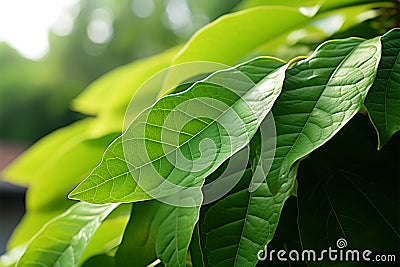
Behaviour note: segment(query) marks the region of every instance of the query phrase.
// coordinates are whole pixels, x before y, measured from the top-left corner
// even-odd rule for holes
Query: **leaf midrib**
[[[56,221],[60,218],[68,216],[68,215],[73,213],[73,209],[68,209],[67,211],[59,216],[56,217],[52,220],[47,223],[44,227],[45,227]],[[71,242],[67,242],[68,244],[60,253],[56,253],[59,254],[56,256],[54,264],[60,263],[59,262],[60,258],[61,258],[69,247],[73,248],[72,244],[69,243]],[[73,237],[78,236],[81,232],[85,230],[89,224],[93,222],[94,221],[88,219],[84,226],[80,229],[78,233],[74,234]],[[112,208],[113,207],[109,207],[107,208],[101,212],[102,216],[99,217],[95,216],[98,221],[98,223],[101,223],[103,214],[103,213],[109,211],[107,210]],[[32,263],[39,264],[46,266],[41,263],[42,262],[36,262],[36,261]],[[113,209],[115,209],[118,205],[114,206],[114,208],[109,212],[111,213]],[[37,235],[41,234],[43,232],[39,231]],[[36,240],[36,236],[35,235],[32,240]],[[19,266],[19,262],[17,262],[16,266]]]
[[[324,89],[322,90],[321,91],[317,99],[314,104],[311,112],[309,112],[306,120],[303,127],[302,127],[293,144],[283,158],[288,158],[293,149],[296,145],[298,141],[300,136],[302,135],[304,130],[308,124],[312,114],[320,100],[321,97],[325,91],[326,87],[330,84],[331,79],[337,72],[340,68],[354,52],[363,42],[361,42],[356,46],[342,59],[340,63],[334,70],[329,77],[328,81],[326,84],[322,85]],[[310,151],[314,151],[317,147],[314,146],[314,143],[313,145],[313,149]],[[289,170],[293,164],[292,162],[288,167]],[[294,162],[300,158],[302,157],[299,157],[293,161]],[[333,42],[335,41],[331,41],[329,42]]]
[[[76,195],[81,194],[99,187],[123,175],[128,174],[134,171],[166,157],[170,154],[181,148],[183,146],[202,133],[218,120],[218,119],[224,115],[236,105],[242,98],[242,97],[247,95],[256,87],[262,82],[263,82],[266,77],[280,69],[283,66],[281,66],[264,76],[261,81],[254,86],[241,97],[240,97],[230,106],[215,119],[214,119],[205,127],[195,135],[194,135],[179,146],[170,151],[162,156],[161,156],[139,166],[135,167],[136,168],[129,171],[119,175],[111,177],[111,178],[84,190],[80,191],[73,195],[69,195],[72,197]],[[186,90],[177,94],[171,95],[166,96],[166,98],[174,97],[174,96],[186,93],[188,91],[199,83],[207,80],[202,80],[204,81],[199,81],[195,83],[190,87]],[[145,110],[140,114],[142,114],[154,107],[158,102],[153,105]],[[104,157],[100,163],[93,172],[104,162]],[[228,70],[237,69],[240,65]],[[136,193],[137,184],[134,191]],[[128,132],[126,131],[122,136]],[[272,96],[274,93],[272,91]],[[124,161],[128,164],[126,160]],[[208,79],[209,77],[205,78]]]
[[[356,46],[342,59],[340,63],[334,70],[329,77],[328,81],[325,85],[324,83],[324,88],[319,95],[317,101],[316,100],[312,109],[313,110],[314,110],[326,88],[329,84],[329,81],[331,81],[331,79],[341,67],[359,46],[359,45],[363,43],[361,42]],[[243,220],[243,224],[241,228],[240,240],[238,245],[237,248],[234,260],[234,266],[236,266],[240,245],[243,238],[242,238],[246,222],[247,222],[248,214],[251,198],[252,193],[250,193],[249,196],[246,208],[246,215]],[[290,149],[285,155],[285,156],[281,158],[287,158],[298,141],[300,136],[304,130],[305,126],[307,125],[312,113],[312,111],[311,111],[308,116],[306,121],[299,134],[297,135],[296,139]],[[290,169],[293,164],[291,163],[288,169]],[[317,149],[314,146],[313,150]],[[275,161],[276,157],[274,157]]]

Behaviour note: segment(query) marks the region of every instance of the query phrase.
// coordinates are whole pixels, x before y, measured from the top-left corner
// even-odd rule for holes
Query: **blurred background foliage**
[[[118,1],[104,0],[82,0],[67,8],[51,28],[49,34],[50,50],[44,57],[36,61],[26,59],[4,42],[0,42],[0,140],[8,142],[30,144],[52,131],[83,117],[69,108],[71,101],[89,84],[101,75],[118,66],[123,65],[137,59],[156,54],[168,48],[184,42],[197,30],[222,15],[234,10],[264,4],[280,4],[279,1],[250,1],[232,0],[226,1],[200,0],[122,0]],[[336,15],[330,16],[327,9],[320,21],[288,36],[284,46],[279,39],[280,48],[272,44],[259,50],[259,54],[268,54],[286,59],[299,55],[304,55],[315,48],[319,43],[333,34],[332,38],[341,38],[345,36],[356,36],[368,38],[381,34],[394,23],[391,11],[380,8],[379,11],[366,13],[364,18],[354,18],[365,23],[359,23],[338,21]],[[298,6],[304,2],[310,4],[319,2],[315,0],[302,1],[290,0],[285,5]],[[343,15],[360,12],[351,6],[343,8]],[[335,1],[328,1],[327,7],[335,8]],[[339,33],[335,34],[340,29]]]
[[[0,42],[0,140],[15,143],[31,144],[43,136],[82,117],[83,116],[70,110],[71,100],[75,97],[91,82],[109,70],[137,59],[152,55],[185,41],[197,30],[214,19],[230,11],[240,0],[223,1],[203,0],[122,0],[118,1],[104,0],[80,0],[78,4],[69,8],[49,34],[50,50],[41,60],[33,61],[25,58],[4,42]],[[71,21],[74,25],[70,31],[68,25]]]

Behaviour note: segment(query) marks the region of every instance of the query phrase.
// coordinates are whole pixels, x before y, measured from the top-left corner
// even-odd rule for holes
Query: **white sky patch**
[[[56,34],[64,35],[69,33],[72,29],[74,18],[68,17],[65,10],[69,7],[76,6],[80,0],[0,0],[0,41],[4,41],[17,50],[24,56],[30,59],[37,60],[45,56],[49,49],[49,39],[48,41],[49,30],[53,25],[57,25],[54,29]],[[61,25],[63,19],[66,25]],[[63,16],[65,18],[60,20]]]

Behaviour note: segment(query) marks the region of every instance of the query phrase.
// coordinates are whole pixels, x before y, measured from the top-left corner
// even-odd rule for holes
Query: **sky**
[[[34,60],[42,58],[49,51],[49,42],[48,38],[50,29],[58,35],[66,35],[72,30],[74,18],[77,14],[79,0],[0,0],[0,42],[4,41],[17,50],[21,54],[27,58]]]

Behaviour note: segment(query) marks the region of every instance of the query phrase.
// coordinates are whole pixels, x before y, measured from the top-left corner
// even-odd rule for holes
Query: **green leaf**
[[[295,184],[295,171],[294,164],[322,145],[335,135],[357,112],[361,107],[367,93],[372,84],[380,57],[380,45],[379,38],[363,42],[355,39],[340,40],[328,42],[319,47],[314,54],[307,59],[298,63],[296,67],[288,71],[283,90],[272,111],[275,119],[277,138],[277,147],[275,157],[270,171],[261,186],[251,194],[247,212],[248,216],[245,220],[239,245],[237,261],[238,267],[242,263],[249,261],[254,264],[257,260],[256,252],[261,249],[272,239],[284,202],[293,192]],[[249,248],[252,248],[253,254],[246,256],[249,252]]]
[[[126,106],[139,87],[150,77],[168,66],[172,58],[181,47],[175,47],[155,56],[143,59],[137,60],[131,63],[117,68],[109,72],[98,79],[88,86],[85,91],[76,98],[73,102],[73,108],[77,111],[87,114],[96,115],[107,110],[119,109],[123,102]]]
[[[97,255],[90,258],[81,265],[83,267],[111,267],[116,266],[115,264],[115,260],[113,256],[105,255],[107,254],[103,254],[101,255]]]
[[[271,252],[273,250],[278,251],[282,249],[289,253],[292,249],[300,252],[303,250],[301,243],[297,221],[298,219],[298,211],[297,200],[295,196],[292,196],[287,199],[281,212],[278,226],[270,243],[268,243],[267,252]],[[271,266],[284,267],[290,267],[294,266],[299,267],[307,267],[307,264],[304,262],[292,260],[290,258],[286,261],[277,260],[276,253],[273,258],[269,258],[258,262],[257,267]]]
[[[371,11],[382,7],[394,8],[394,1],[381,1],[373,0],[369,1],[359,0],[335,0],[319,1],[315,0],[299,1],[295,0],[286,2],[271,0],[273,1],[256,1],[255,7],[223,16],[199,30],[188,42],[177,55],[172,64],[203,60],[222,63],[230,65],[257,55],[268,55],[281,56],[282,46],[287,45],[283,49],[293,49],[293,45],[302,40],[312,39],[314,43],[319,43],[338,31],[341,31],[361,22],[369,16],[376,16],[380,13]],[[294,51],[287,51],[283,54],[291,54],[300,52]],[[304,54],[303,50],[298,49]],[[250,2],[246,1],[244,5]],[[284,57],[289,59],[292,57]]]
[[[400,223],[398,215],[400,206],[399,184],[400,136],[398,135],[392,139],[384,149],[377,151],[375,147],[375,134],[366,116],[358,115],[333,139],[320,149],[314,152],[310,157],[303,161],[298,173],[299,186],[298,191],[298,199],[299,217],[298,222],[302,243],[304,247],[321,251],[330,247],[337,250],[337,239],[344,238],[347,242],[347,249],[358,249],[360,253],[360,262],[355,261],[338,263],[334,266],[369,266],[367,262],[362,261],[361,252],[367,249],[372,251],[371,260],[378,253],[395,255],[399,258],[400,236]],[[309,262],[308,266],[321,266],[321,263]],[[399,264],[389,262],[387,266],[396,266]]]
[[[37,234],[30,242],[25,252],[18,262],[17,266],[77,266],[81,256],[88,243],[103,220],[119,205],[116,204],[100,205],[93,205],[81,202],[71,207],[68,211],[48,222]]]
[[[16,247],[12,249],[7,251],[8,252],[0,256],[0,267],[14,267],[17,263],[21,256],[22,256],[26,249],[27,244],[23,244],[21,245]]]
[[[85,119],[51,134],[40,141],[19,158],[8,168],[4,172],[5,180],[19,184],[31,184],[27,194],[27,207],[28,211],[45,210],[54,210],[68,206],[65,196],[85,177],[87,176],[101,158],[101,154],[107,146],[116,136],[112,135],[97,139],[91,139],[87,133],[93,123],[93,119]],[[69,206],[73,203],[69,201]]]
[[[74,202],[72,201],[68,201],[65,206],[58,206],[58,208],[53,210],[43,211],[45,210],[32,211],[34,212],[27,211],[24,216],[15,229],[12,234],[12,235],[8,241],[7,246],[8,250],[18,247],[22,244],[27,243],[40,229],[50,220],[66,211]]]
[[[41,140],[22,155],[5,170],[4,175],[6,180],[10,182],[22,185],[30,185],[26,197],[26,202],[27,212],[22,221],[14,232],[8,244],[9,249],[26,242],[50,219],[62,213],[70,207],[75,202],[69,200],[65,197],[83,178],[87,176],[96,165],[101,158],[101,154],[115,136],[112,135],[97,139],[91,139],[87,134],[88,130],[92,127],[93,119],[86,119],[54,132]],[[69,167],[72,163],[73,168]]]
[[[365,103],[371,120],[378,134],[378,149],[381,149],[383,145],[385,145],[394,133],[400,130],[400,29],[395,29],[382,36],[381,40],[382,44],[382,56],[375,82],[368,95]]]
[[[115,135],[110,135],[103,138],[93,139],[88,136],[88,131],[93,127],[94,119],[85,119],[69,126],[56,131],[42,139],[22,155],[5,170],[3,175],[7,181],[25,186],[30,186],[27,193],[26,200],[27,211],[22,221],[17,227],[8,243],[8,248],[10,249],[28,241],[37,233],[47,221],[62,213],[70,207],[75,202],[69,200],[65,197],[83,178],[87,176],[96,165],[101,158],[102,153],[110,142],[115,138]],[[69,166],[73,164],[73,169]]]
[[[156,254],[165,266],[169,266],[173,267],[178,266],[186,266],[186,259],[188,250],[195,225],[198,222],[200,206],[202,201],[202,195],[200,187],[197,192],[193,192],[189,191],[185,192],[179,192],[182,203],[192,202],[197,204],[196,206],[188,207],[184,207],[174,206],[163,203],[158,210],[158,212],[154,219],[153,225],[158,229],[155,239]]]
[[[307,1],[301,0],[291,0],[283,2],[279,0],[248,0],[242,2],[238,7],[238,9],[244,9],[259,6],[266,6],[275,5],[295,7],[301,8],[305,11],[315,9],[315,11],[322,10],[320,11],[333,10],[343,7],[366,4],[370,3],[383,2],[392,2],[394,1],[370,0],[305,0]]]
[[[254,7],[263,6],[275,6],[296,7],[309,7],[311,8],[315,6],[319,3],[324,1],[318,0],[291,0],[283,2],[279,0],[245,0],[247,1],[243,1],[234,9],[242,10]]]
[[[389,3],[393,4],[394,1],[388,0],[339,0],[324,0],[326,1],[321,1],[321,10],[325,11],[326,10],[330,10],[335,11],[335,9],[338,9],[342,7],[346,7],[360,5],[366,5],[372,3],[378,3],[382,5]]]
[[[294,57],[298,56],[311,54],[315,47],[332,36],[343,32],[356,25],[367,25],[366,20],[378,17],[381,13],[383,8],[392,8],[394,4],[389,2],[381,3],[373,3],[369,4],[344,6],[337,9],[332,10],[325,8],[328,3],[332,3],[334,1],[324,1],[323,5],[315,15],[307,21],[294,27],[289,31],[276,38],[267,41],[253,52],[256,54],[271,54],[281,58],[289,60]],[[364,34],[358,30],[353,34],[339,34],[340,38],[345,38],[353,35],[360,36],[365,38]],[[319,9],[312,7],[304,9],[299,9],[303,12],[312,14]],[[366,36],[368,39],[376,36],[376,34]]]
[[[297,167],[293,167],[290,172],[286,177],[286,182],[277,194],[268,196],[259,190],[250,195],[248,186],[252,177],[252,173],[248,170],[242,179],[247,182],[247,187],[242,185],[234,190],[231,194],[210,207],[201,213],[201,217],[199,221],[199,231],[194,239],[191,247],[193,266],[254,266],[257,262],[257,254],[260,249],[263,249],[263,245],[273,237],[284,202],[293,193],[293,187],[296,176]]]
[[[271,168],[265,177],[263,167],[260,171],[254,170],[255,175],[261,175],[262,182],[255,191],[250,191],[246,188],[234,190],[232,194],[210,207],[200,219],[200,238],[203,254],[203,260],[206,266],[253,266],[258,262],[257,254],[273,237],[283,205],[287,198],[294,193],[296,172],[299,161],[333,137],[359,110],[373,81],[380,57],[380,40],[376,38],[364,42],[359,39],[349,39],[325,42],[308,59],[301,61],[293,68],[288,70],[281,95],[276,101],[272,110],[275,119],[276,131],[276,149]],[[261,163],[272,159],[263,157],[263,151],[261,148]]]
[[[115,256],[115,261],[117,266],[129,266],[134,258],[137,266],[146,266],[157,259],[155,251],[155,239],[152,224],[154,222],[154,218],[157,214],[158,209],[161,203],[155,200],[133,203],[132,206],[131,216],[124,233],[122,241]]]
[[[186,257],[193,230],[198,220],[200,205],[202,197],[200,190],[195,194],[185,195],[180,192],[180,197],[191,199],[181,201],[185,202],[189,201],[200,204],[192,207],[182,207],[170,205],[157,200],[134,203],[133,206],[131,219],[126,229],[123,240],[116,254],[116,262],[117,266],[128,266],[134,258],[136,266],[146,266],[158,259],[166,266],[186,266]]]
[[[200,187],[206,176],[211,173],[224,161],[247,144],[268,112],[280,92],[286,67],[280,60],[264,57],[227,70],[214,73],[205,80],[198,82],[186,91],[175,95],[170,95],[161,99],[153,106],[142,113],[134,120],[125,133],[112,144],[105,153],[99,166],[68,197],[95,203],[120,202],[131,202],[167,196],[180,191],[182,187]],[[256,86],[245,74],[265,76]]]
[[[130,217],[131,204],[122,204],[117,208],[108,216],[106,220],[101,223],[96,232],[86,247],[80,261],[81,263],[85,262],[88,258],[105,253],[110,253],[116,250],[116,248],[121,244],[124,233],[128,222]]]
[[[125,113],[129,103],[140,87],[147,79],[159,72],[168,67],[172,59],[181,47],[174,47],[158,55],[135,61],[127,65],[118,68],[106,74],[94,82],[79,96],[73,101],[73,108],[80,112],[97,116],[93,126],[90,131],[91,137],[99,137],[116,132],[122,132]],[[130,113],[136,115],[141,111],[155,102],[158,92],[162,88],[155,88],[151,91],[148,91],[140,96],[140,99],[136,99],[139,105],[130,109]]]
[[[71,147],[71,143],[76,143],[76,139],[81,139],[82,134],[86,132],[93,120],[86,119],[52,133],[39,141],[32,147],[15,161],[5,170],[3,171],[2,175],[6,181],[23,186],[27,186],[37,179],[42,176],[43,171],[49,167],[48,165],[55,164],[51,162],[56,162],[57,156],[65,151],[67,147]],[[55,149],[57,151],[55,155],[54,154]],[[53,155],[53,157],[49,157],[49,155]],[[45,162],[48,164],[40,164]],[[70,142],[66,141],[70,140]]]
[[[176,64],[194,61],[208,61],[217,62],[230,65],[236,63],[250,54],[266,42],[287,34],[294,28],[301,24],[310,20],[310,18],[304,15],[295,8],[272,6],[267,7],[257,7],[226,15],[220,18],[204,27],[195,34],[178,54],[173,63]],[[212,49],[208,49],[211,45]]]

